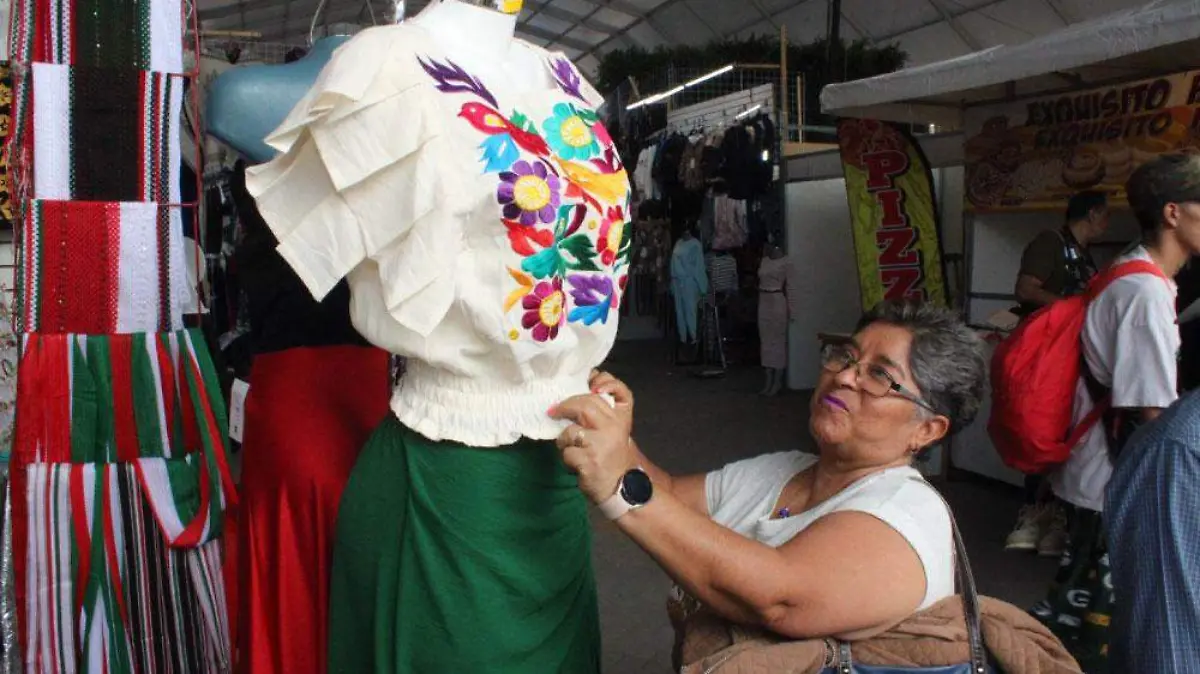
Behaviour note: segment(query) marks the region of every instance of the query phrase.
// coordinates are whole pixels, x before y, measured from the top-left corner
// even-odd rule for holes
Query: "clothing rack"
[[[775,86],[769,83],[714,98],[704,102],[673,110],[668,113],[668,125],[664,132],[683,131],[696,128],[715,130],[737,122],[756,111],[773,117]]]

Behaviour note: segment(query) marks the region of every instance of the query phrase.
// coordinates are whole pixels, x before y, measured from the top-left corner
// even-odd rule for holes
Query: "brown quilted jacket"
[[[736,626],[702,609],[685,616],[680,604],[672,604],[669,611],[676,630],[675,669],[683,674],[818,674],[831,660],[832,644],[822,639],[787,641],[763,631]],[[852,644],[853,659],[860,664],[918,667],[948,666],[968,662],[969,656],[962,600],[956,595],[912,616],[896,627],[878,636]],[[988,650],[1001,670],[1007,674],[1082,674],[1079,666],[1056,637],[1024,611],[1002,601],[981,596],[982,633]]]

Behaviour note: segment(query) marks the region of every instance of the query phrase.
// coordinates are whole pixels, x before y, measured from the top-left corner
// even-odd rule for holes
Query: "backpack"
[[[1146,260],[1132,260],[1109,268],[1091,281],[1083,294],[1066,298],[1040,309],[1021,323],[1011,335],[998,345],[991,362],[992,404],[988,433],[1004,463],[1025,474],[1040,474],[1065,462],[1073,449],[1109,409],[1110,399],[1107,395],[1073,428],[1075,392],[1084,367],[1081,338],[1088,305],[1113,282],[1127,275],[1145,273],[1168,280],[1158,266]]]

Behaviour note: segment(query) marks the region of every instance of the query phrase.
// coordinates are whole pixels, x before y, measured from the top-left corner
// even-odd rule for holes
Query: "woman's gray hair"
[[[937,413],[948,418],[951,424],[949,434],[954,434],[972,423],[979,411],[986,387],[987,367],[982,338],[953,311],[928,303],[913,301],[885,301],[877,305],[863,316],[856,329],[856,333],[875,323],[883,323],[906,329],[913,335],[908,365],[922,397]]]

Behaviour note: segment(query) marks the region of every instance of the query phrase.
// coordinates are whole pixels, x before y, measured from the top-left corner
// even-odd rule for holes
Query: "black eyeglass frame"
[[[823,369],[833,374],[839,374],[847,369],[854,368],[858,379],[862,380],[863,374],[859,367],[862,363],[853,353],[849,343],[827,342],[822,345],[821,354],[821,364]],[[893,393],[927,410],[936,415],[942,415],[933,406],[918,395],[896,381],[894,377],[882,367],[878,371],[888,382],[887,389],[884,393],[876,394],[864,387],[864,392],[874,397],[881,398]],[[845,365],[831,358],[831,353],[835,350],[839,350],[845,354]]]

